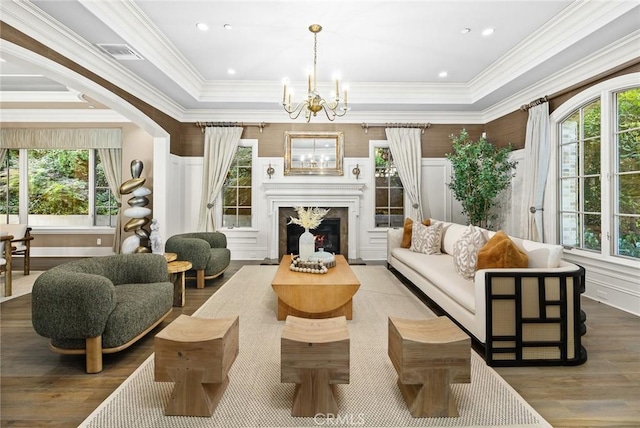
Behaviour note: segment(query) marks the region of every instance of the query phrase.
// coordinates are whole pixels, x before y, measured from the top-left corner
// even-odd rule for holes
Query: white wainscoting
[[[603,260],[597,255],[586,255],[577,250],[564,250],[564,259],[582,266],[586,269],[586,289],[584,296],[636,315],[640,315],[640,264],[630,260],[618,263],[607,260]]]
[[[386,260],[386,229],[374,228],[375,197],[373,176],[369,158],[344,158],[344,176],[283,176],[283,158],[270,158],[262,157],[257,159],[257,166],[254,170],[254,223],[252,228],[232,229],[218,229],[227,235],[229,248],[234,260],[260,260],[270,257],[269,231],[272,226],[267,198],[263,189],[263,183],[284,183],[292,181],[306,181],[314,184],[343,185],[347,184],[362,185],[362,192],[358,214],[359,226],[354,240],[357,244],[355,250],[350,252],[350,257],[366,260]],[[168,198],[169,224],[164,229],[163,239],[177,233],[197,230],[198,216],[202,186],[203,157],[180,157],[172,155],[170,161],[170,178],[168,185],[170,192]],[[431,159],[422,160],[422,175],[423,211],[426,216],[443,220],[465,222],[459,203],[452,198],[450,190],[446,186],[450,176],[449,162],[443,158]],[[357,165],[360,170],[360,175],[357,179],[352,171]],[[274,174],[270,178],[266,172],[270,165],[274,170]]]

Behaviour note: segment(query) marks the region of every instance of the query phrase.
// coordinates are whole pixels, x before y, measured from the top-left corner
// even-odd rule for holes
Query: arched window
[[[606,256],[640,259],[640,99],[639,72],[609,80],[586,90],[566,102],[551,115],[551,121],[557,153],[557,181],[550,180],[557,193],[557,229],[559,240],[562,245]]]

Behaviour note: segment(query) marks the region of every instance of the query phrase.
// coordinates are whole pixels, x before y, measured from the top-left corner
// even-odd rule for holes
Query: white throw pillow
[[[467,279],[472,280],[475,274],[477,262],[477,255],[481,248],[485,245],[487,241],[481,229],[470,224],[465,232],[461,236],[459,240],[454,243],[453,256],[454,266],[458,274]]]
[[[418,222],[414,222],[413,225],[412,235],[410,251],[418,252],[426,254],[441,254],[441,245],[443,222],[438,222],[430,226],[425,226]]]

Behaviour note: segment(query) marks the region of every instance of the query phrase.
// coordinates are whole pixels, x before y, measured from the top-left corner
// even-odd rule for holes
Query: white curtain
[[[520,234],[522,238],[540,242],[544,242],[543,213],[544,190],[549,168],[550,154],[549,106],[546,102],[529,109],[529,116],[526,131],[524,162],[522,194]],[[535,208],[535,212],[531,213],[531,207]]]
[[[121,222],[120,218],[121,210],[121,196],[119,192],[120,182],[122,179],[122,149],[98,149],[98,154],[101,160],[102,164],[109,187],[113,195],[117,198],[118,204],[118,211],[116,219],[113,248],[112,248],[115,254],[119,254],[121,250]]]
[[[408,196],[410,203],[410,208],[406,216],[418,221],[423,219],[421,195],[420,191],[421,181],[421,136],[422,130],[419,128],[386,128],[385,130],[390,150],[406,195]]]
[[[199,214],[198,231],[215,231],[214,209],[216,196],[218,196],[225,182],[229,169],[237,150],[243,129],[242,127],[206,127],[204,137],[204,157],[201,204]]]

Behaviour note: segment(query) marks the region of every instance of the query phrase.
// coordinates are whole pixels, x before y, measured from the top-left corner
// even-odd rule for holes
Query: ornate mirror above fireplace
[[[285,132],[285,164],[284,175],[343,175],[344,132]]]

